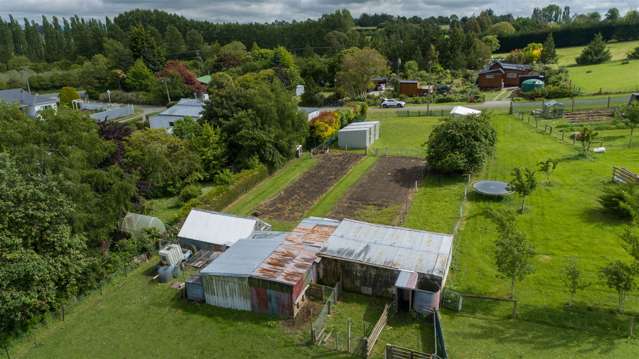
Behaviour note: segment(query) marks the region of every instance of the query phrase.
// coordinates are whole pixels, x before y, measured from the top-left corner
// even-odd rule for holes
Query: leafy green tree
[[[191,50],[201,50],[204,45],[204,40],[201,33],[198,30],[194,29],[189,29],[186,34],[186,44],[188,49]]]
[[[639,102],[633,101],[632,103],[626,106],[624,110],[620,114],[620,119],[623,124],[630,129],[630,133],[629,146],[632,146],[632,143],[634,131],[639,125]]]
[[[387,74],[389,70],[387,60],[377,50],[368,48],[361,49],[357,48],[351,48],[343,52],[339,71],[337,74],[337,86],[341,89],[351,98],[360,98],[365,96],[367,91],[372,85],[371,80],[373,77]]]
[[[556,52],[554,38],[552,33],[549,33],[544,42],[540,60],[545,64],[551,64],[557,62],[558,56]]]
[[[639,232],[635,226],[630,225],[625,227],[620,237],[622,240],[626,250],[628,254],[630,254],[635,260],[636,265],[639,265]]]
[[[80,98],[79,94],[75,88],[71,87],[63,87],[60,92],[59,95],[59,101],[60,105],[68,107],[72,107],[72,101]]]
[[[635,288],[635,283],[636,269],[630,265],[618,260],[610,263],[601,269],[600,274],[608,287],[618,292],[618,311],[622,313],[624,312],[624,306],[627,293],[631,291]]]
[[[582,65],[600,64],[609,61],[612,57],[609,49],[608,49],[601,33],[598,33],[587,47],[582,50],[582,52],[576,59],[577,64]]]
[[[433,130],[428,139],[427,154],[426,160],[430,168],[443,173],[459,173],[468,174],[478,171],[493,152],[496,141],[496,131],[491,125],[487,116],[483,114],[479,117],[450,119],[440,124]]]
[[[511,298],[516,300],[516,282],[524,279],[528,274],[532,273],[534,269],[530,262],[535,253],[534,246],[517,227],[516,222],[516,216],[513,211],[505,209],[489,209],[483,214],[496,223],[499,235],[495,243],[494,255],[498,272],[504,277],[511,280]],[[513,318],[517,316],[516,306],[513,306]]]
[[[295,146],[304,143],[308,133],[308,125],[305,116],[298,111],[297,103],[276,77],[264,77],[260,74],[248,74],[234,79],[227,75],[215,75],[210,86],[211,101],[207,105],[203,119],[219,130],[230,164],[236,168],[247,168],[255,155],[260,161],[271,167],[278,167],[294,155]]]
[[[502,21],[504,22],[499,22],[492,25],[490,28],[489,32],[492,34],[499,36],[503,36],[512,34],[516,32],[516,30],[510,22]]]
[[[249,54],[247,51],[246,46],[241,42],[237,41],[233,41],[221,47],[217,56],[214,70],[221,71],[239,66],[249,60]]]
[[[581,142],[582,146],[582,152],[585,156],[589,156],[591,147],[594,140],[598,137],[599,133],[594,131],[591,127],[584,126],[581,131],[576,134],[577,140]]]
[[[533,171],[527,168],[514,168],[512,172],[512,178],[508,185],[508,189],[517,193],[518,193],[521,198],[521,203],[520,212],[524,213],[525,207],[525,201],[527,197],[533,192],[537,185],[536,175],[535,171]]]
[[[576,258],[572,257],[568,261],[563,269],[561,278],[569,294],[568,306],[572,306],[574,301],[575,296],[579,290],[583,290],[590,286],[591,283],[584,281],[582,277],[582,273],[577,264]]]
[[[178,137],[189,142],[189,145],[195,153],[197,153],[203,168],[203,173],[206,180],[212,180],[215,176],[222,168],[225,163],[226,155],[223,142],[222,142],[219,130],[207,123],[200,124],[196,121],[189,117],[187,117],[176,122],[173,128],[173,134]]]
[[[128,89],[134,91],[149,91],[152,87],[156,81],[155,77],[149,68],[147,67],[142,59],[138,59],[129,69],[126,75],[125,84]]]
[[[620,18],[620,13],[618,9],[616,8],[610,8],[607,12],[605,16],[605,20],[609,22],[615,22],[619,20]]]
[[[118,41],[113,39],[109,38],[105,39],[103,44],[104,50],[104,54],[107,58],[112,67],[115,67],[119,69],[128,69],[134,62],[133,56],[131,50]]]
[[[151,33],[141,26],[134,26],[129,31],[129,47],[134,59],[142,59],[147,67],[153,71],[159,71],[162,67],[165,61],[164,54],[157,41]]]
[[[495,35],[487,35],[482,38],[482,41],[491,49],[491,53],[496,51],[501,47],[498,37]]]
[[[189,149],[188,142],[168,134],[162,129],[148,129],[141,131],[136,131],[126,139],[124,160],[123,165],[128,171],[139,176],[140,181],[138,186],[142,191],[154,196],[179,193],[183,186],[202,179],[201,163],[196,153]]]
[[[180,31],[173,25],[169,25],[166,30],[165,36],[164,38],[165,42],[165,46],[169,54],[174,56],[183,52],[186,50],[186,45],[183,37]]]
[[[56,309],[69,297],[78,293],[82,275],[87,265],[85,238],[73,231],[70,219],[73,215],[73,206],[60,189],[55,179],[39,174],[24,174],[18,168],[14,159],[3,152],[0,156],[0,209],[3,214],[0,219],[0,311],[0,336],[26,331],[28,327],[48,311]]]
[[[545,174],[546,180],[546,184],[550,184],[550,179],[552,174],[555,170],[559,164],[559,160],[550,158],[546,160],[538,162],[538,166],[539,170]]]

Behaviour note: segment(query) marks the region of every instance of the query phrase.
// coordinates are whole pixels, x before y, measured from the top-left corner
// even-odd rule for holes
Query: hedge
[[[261,165],[253,169],[244,170],[234,175],[234,180],[232,184],[228,185],[216,186],[211,190],[196,198],[190,200],[184,204],[180,212],[180,218],[185,218],[192,208],[198,208],[216,211],[221,211],[233,202],[240,196],[248,191],[268,176],[268,171],[265,166]]]
[[[603,22],[595,25],[572,25],[557,29],[547,29],[535,32],[525,33],[517,33],[511,35],[499,36],[500,47],[498,52],[509,52],[515,49],[523,49],[530,43],[534,42],[543,43],[550,32],[552,31],[556,47],[559,48],[577,46],[581,46],[589,44],[597,33],[601,33],[606,41],[614,40],[621,41],[627,41],[639,39],[639,24],[614,23]]]

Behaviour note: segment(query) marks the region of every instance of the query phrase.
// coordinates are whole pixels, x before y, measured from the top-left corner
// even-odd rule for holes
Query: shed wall
[[[367,129],[340,131],[338,134],[338,143],[339,147],[343,148],[362,149],[368,148],[370,144],[370,128],[365,128]]]
[[[251,295],[251,308],[254,312],[279,316],[284,317],[293,317],[293,300],[292,295],[293,291],[293,287],[280,283],[257,278],[250,278],[249,280]]]
[[[400,271],[352,262],[339,260],[332,258],[322,257],[319,266],[319,283],[326,285],[333,286],[340,280],[343,290],[375,296],[392,297],[395,290],[395,284]]]
[[[232,309],[251,311],[251,292],[247,277],[236,277],[207,275],[203,275],[202,278],[206,303],[212,305]]]

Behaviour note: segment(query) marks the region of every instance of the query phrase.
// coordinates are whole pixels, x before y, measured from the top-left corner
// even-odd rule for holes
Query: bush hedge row
[[[260,164],[257,168],[244,170],[234,175],[234,180],[232,184],[216,186],[211,190],[197,197],[190,200],[183,205],[180,214],[180,218],[185,218],[192,208],[198,208],[216,211],[221,211],[243,194],[251,189],[269,175],[267,168]]]

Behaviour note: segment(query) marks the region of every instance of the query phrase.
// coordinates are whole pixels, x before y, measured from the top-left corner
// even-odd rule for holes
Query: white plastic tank
[[[184,258],[181,248],[179,244],[170,244],[165,247],[159,251],[160,259],[163,265],[175,266],[179,264]]]

